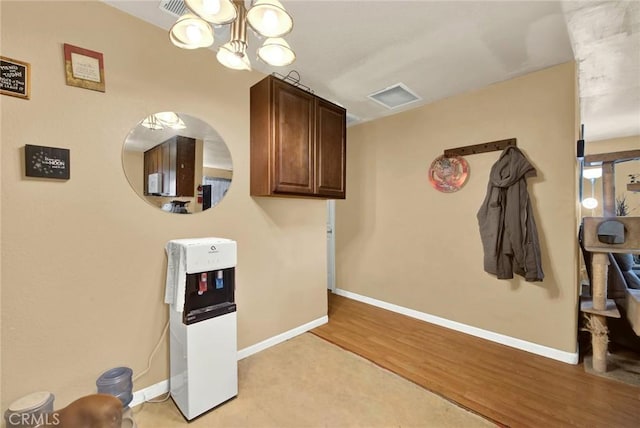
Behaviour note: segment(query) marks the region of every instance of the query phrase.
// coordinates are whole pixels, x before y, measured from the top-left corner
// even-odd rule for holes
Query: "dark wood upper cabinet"
[[[162,175],[162,192],[158,195],[165,196],[193,197],[195,185],[195,156],[196,144],[195,139],[181,136],[175,136],[168,140],[151,148],[144,153],[144,195],[150,195],[148,187],[148,178],[150,174],[159,173]]]
[[[346,151],[346,110],[343,108],[272,76],[268,76],[251,88],[251,122],[251,196],[292,196],[340,199],[345,199]]]

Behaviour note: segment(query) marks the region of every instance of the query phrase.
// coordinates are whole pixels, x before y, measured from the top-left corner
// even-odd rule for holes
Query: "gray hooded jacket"
[[[527,189],[526,177],[536,176],[536,170],[517,147],[511,146],[504,150],[499,159],[492,167],[486,197],[477,215],[484,254],[484,268],[486,272],[496,275],[498,279],[512,279],[514,272],[529,281],[542,281],[544,277],[541,265],[540,248],[536,226]]]

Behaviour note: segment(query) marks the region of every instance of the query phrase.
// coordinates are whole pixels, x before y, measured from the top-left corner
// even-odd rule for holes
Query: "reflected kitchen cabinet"
[[[144,195],[177,196],[194,196],[195,174],[195,139],[181,136],[175,136],[159,144],[144,152]]]
[[[343,108],[272,76],[268,76],[251,88],[250,96],[251,122],[251,196],[290,196],[341,199],[345,199],[346,149],[346,110]]]

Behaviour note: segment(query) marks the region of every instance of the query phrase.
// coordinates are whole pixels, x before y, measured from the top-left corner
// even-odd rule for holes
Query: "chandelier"
[[[153,131],[156,130],[161,130],[169,128],[177,130],[185,129],[186,126],[183,120],[174,112],[159,112],[151,115],[145,118],[141,123],[141,125]]]
[[[189,12],[181,16],[170,29],[169,36],[172,43],[178,47],[185,49],[208,48],[214,43],[214,34],[211,24],[216,26],[230,24],[230,40],[218,48],[217,59],[223,65],[234,70],[251,70],[251,65],[247,53],[247,24],[253,29],[257,36],[266,40],[257,51],[258,58],[272,66],[287,66],[295,60],[295,54],[283,37],[293,29],[293,20],[279,0],[254,0],[247,11],[243,0],[183,0]]]

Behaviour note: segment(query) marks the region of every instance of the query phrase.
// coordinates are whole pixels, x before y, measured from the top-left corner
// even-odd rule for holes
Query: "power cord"
[[[148,400],[145,402],[150,403],[162,403],[167,401],[170,397],[170,391],[165,392],[166,396],[160,399],[154,400]]]
[[[169,325],[169,320],[167,320],[160,337],[148,360],[148,364],[146,369],[138,374],[132,378],[132,381],[135,381],[150,371],[151,365],[152,360],[159,348],[165,335],[166,335]]]

